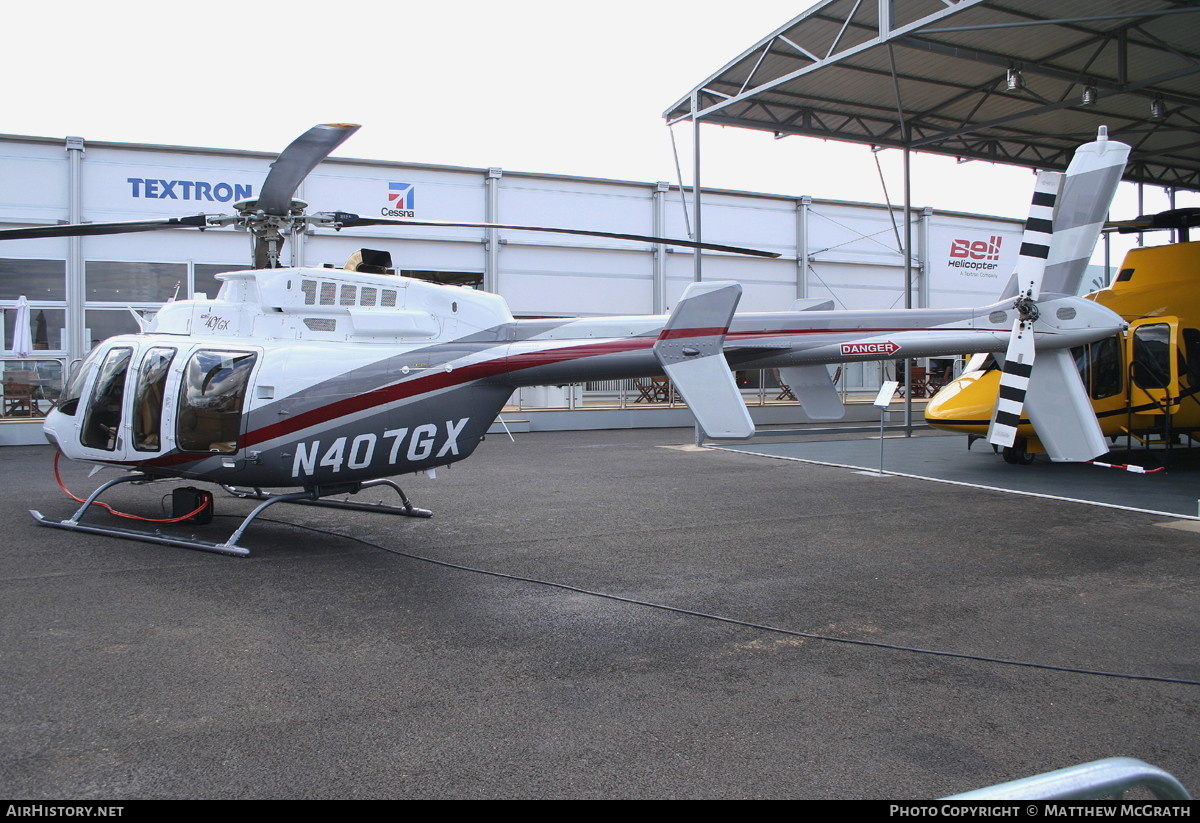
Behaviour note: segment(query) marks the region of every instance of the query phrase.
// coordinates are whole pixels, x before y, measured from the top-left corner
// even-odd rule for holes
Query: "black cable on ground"
[[[260,518],[260,522],[270,522],[294,527],[354,542],[399,556],[452,569],[565,590],[601,598],[728,624],[801,638],[897,651],[1053,671],[1123,679],[1151,681],[1184,685],[1200,686],[1200,681],[1168,677],[1103,671],[923,648],[859,639],[835,637],[779,627],[587,589],[572,585],[468,566],[393,549],[356,537],[301,524]]]

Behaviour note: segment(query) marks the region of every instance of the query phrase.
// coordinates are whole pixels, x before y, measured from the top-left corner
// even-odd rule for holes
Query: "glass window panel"
[[[43,301],[65,301],[65,260],[15,259],[0,259],[0,300],[15,300],[24,293],[30,302]]]
[[[1112,396],[1122,392],[1122,370],[1120,337],[1111,337],[1092,345],[1092,397],[1098,399]]]
[[[0,390],[4,400],[3,414],[7,416],[42,417],[57,403],[62,390],[62,362],[55,360],[41,360],[28,359],[3,362],[3,380]]]
[[[49,350],[54,351],[65,351],[65,309],[30,308],[30,328],[35,351]],[[16,309],[6,307],[3,311],[4,325],[4,342],[3,346],[6,351],[11,351],[15,327]]]
[[[242,410],[248,379],[256,358],[254,353],[217,351],[201,351],[193,355],[187,365],[181,390],[177,423],[177,443],[182,450],[227,453],[237,452]]]
[[[1135,328],[1133,346],[1133,378],[1137,385],[1146,389],[1158,389],[1167,388],[1170,383],[1170,326],[1166,324],[1150,324]]]
[[[58,410],[69,415],[75,415],[78,402],[90,377],[99,367],[100,358],[99,349],[93,349],[85,358],[80,367],[74,371],[62,395]]]
[[[175,294],[177,284],[186,283],[187,265],[179,263],[127,262],[89,261],[85,265],[85,299],[89,301],[110,302],[165,302]]]
[[[140,331],[137,323],[127,309],[87,310],[85,314],[85,321],[87,328],[84,333],[90,336],[85,338],[90,348],[110,337],[122,334],[132,334]],[[138,312],[144,316],[151,314],[151,312]]]
[[[109,352],[93,387],[80,436],[84,446],[111,451],[115,450],[121,422],[123,401],[127,372],[132,350],[127,348],[118,348]]]
[[[165,394],[165,388],[171,363],[175,354],[175,348],[151,348],[146,354],[139,368],[137,387],[135,395],[133,422],[134,448],[139,451],[159,451],[161,447],[161,423]]]
[[[216,298],[222,284],[215,276],[220,273],[240,270],[246,268],[244,263],[229,263],[225,264],[194,264],[194,282],[193,295],[202,294],[211,299]]]

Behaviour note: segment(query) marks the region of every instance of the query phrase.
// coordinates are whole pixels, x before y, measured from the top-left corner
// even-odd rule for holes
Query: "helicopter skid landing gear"
[[[140,473],[121,477],[103,484],[92,493],[69,519],[58,521],[48,519],[37,510],[30,510],[31,515],[39,525],[68,530],[116,537],[217,553],[233,556],[248,556],[250,551],[237,545],[237,540],[252,520],[261,512],[265,505],[257,507],[243,522],[226,543],[219,544],[192,538],[171,536],[160,531],[146,532],[118,527],[81,523],[82,518],[102,494],[116,485],[129,482],[152,483],[154,479]],[[298,495],[309,495],[307,491]]]
[[[292,495],[273,495],[256,488],[251,491],[225,485],[221,487],[231,494],[241,499],[273,500],[278,501],[284,497],[291,498],[287,502],[330,508],[371,512],[421,518],[432,518],[432,511],[414,506],[396,483],[387,479],[378,479],[363,482],[350,491],[353,493],[359,490],[379,486],[385,486],[394,490],[401,499],[401,506],[357,502],[350,500],[328,500],[321,496],[322,490],[318,489],[313,493],[306,493],[303,498],[297,499]]]

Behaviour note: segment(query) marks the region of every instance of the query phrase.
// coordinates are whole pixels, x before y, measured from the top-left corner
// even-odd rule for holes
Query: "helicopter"
[[[1104,436],[1115,442],[1123,435],[1145,444],[1156,442],[1170,444],[1182,435],[1196,440],[1200,431],[1200,303],[1193,280],[1195,270],[1200,269],[1200,242],[1189,242],[1189,229],[1200,225],[1200,208],[1184,208],[1107,224],[1106,230],[1126,233],[1171,229],[1179,232],[1179,243],[1133,248],[1127,254],[1112,284],[1085,297],[1112,310],[1128,321],[1128,330],[1071,352]],[[975,358],[960,377],[948,384],[926,404],[925,419],[933,427],[980,437],[985,433],[996,401],[999,372],[994,359]],[[1027,466],[1045,449],[1037,424],[1021,418],[1015,443],[1001,450],[1005,462]]]
[[[139,333],[109,338],[89,352],[44,423],[45,436],[61,456],[128,471],[96,488],[69,519],[56,520],[31,511],[40,525],[239,556],[250,554],[238,541],[266,507],[286,501],[424,518],[432,512],[415,507],[392,477],[432,471],[470,456],[517,387],[667,375],[710,439],[751,437],[755,429],[730,369],[777,369],[812,419],[839,419],[845,412],[825,364],[895,357],[930,357],[956,352],[993,352],[1019,344],[1029,362],[1041,350],[1048,383],[1083,392],[1077,372],[1055,367],[1071,349],[1114,336],[1125,323],[1097,302],[1038,292],[1036,285],[1047,260],[1065,266],[1089,255],[1100,230],[1090,231],[1095,201],[1111,201],[1129,147],[1102,137],[1077,151],[1078,168],[1044,180],[1031,208],[1042,210],[1063,191],[1063,219],[1030,218],[1018,271],[1029,280],[1020,299],[976,308],[833,311],[799,300],[790,311],[735,314],[743,287],[732,280],[690,283],[668,315],[516,320],[501,296],[395,275],[388,254],[362,250],[341,269],[280,266],[280,250],[288,235],[307,226],[466,226],[618,237],[765,257],[776,254],[732,246],[598,231],[306,212],[307,204],[291,198],[302,180],[358,126],[318,125],[289,145],[272,166],[256,200],[236,204],[236,215],[205,215],[114,223],[69,224],[0,230],[0,240],[235,226],[253,236],[253,268],[221,274],[216,297],[167,302]],[[101,495],[118,484],[148,482],[180,478],[218,485],[235,495],[261,501],[223,542],[81,521]],[[211,520],[212,493],[193,490],[177,507],[175,520]],[[398,493],[400,505],[362,503],[342,496],[380,485]],[[1070,431],[1097,425],[1090,411],[1067,405],[1054,427]],[[1074,440],[1061,448],[1077,454]]]

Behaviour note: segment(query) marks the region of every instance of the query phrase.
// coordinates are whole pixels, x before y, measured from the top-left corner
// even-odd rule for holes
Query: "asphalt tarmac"
[[[1172,517],[895,476],[869,477],[848,469],[690,446],[690,429],[492,435],[470,461],[402,483],[416,504],[436,511],[429,521],[286,505],[275,507],[245,535],[246,559],[38,527],[26,509],[62,519],[76,508],[54,485],[49,447],[3,448],[2,629],[0,795],[13,799],[287,798],[933,798],[1105,757],[1140,757],[1200,791],[1199,534]],[[168,528],[222,541],[252,504],[219,496],[212,526]],[[169,484],[113,489],[109,503],[156,517]],[[101,482],[72,464],[63,479],[78,494]]]

